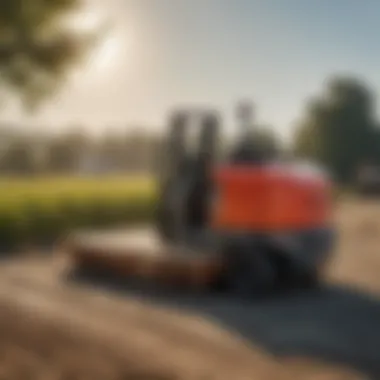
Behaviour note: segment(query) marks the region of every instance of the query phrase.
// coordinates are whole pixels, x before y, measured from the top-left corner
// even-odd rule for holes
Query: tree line
[[[120,133],[107,133],[100,137],[95,138],[76,130],[57,135],[47,134],[31,135],[0,127],[0,175],[75,175],[126,172],[143,172],[150,173],[154,171],[161,142],[161,137],[140,132]]]
[[[93,175],[109,173],[136,173],[157,174],[164,149],[165,134],[154,133],[139,129],[131,130],[127,128],[122,132],[109,131],[97,137],[93,137],[78,128],[59,134],[25,132],[25,128],[17,128],[0,124],[0,175],[24,176],[41,175]],[[271,128],[255,128],[254,139],[259,140],[262,147],[269,155],[275,155],[280,151],[281,143]],[[222,140],[220,146],[220,153],[222,157],[226,156],[231,148],[231,141]]]

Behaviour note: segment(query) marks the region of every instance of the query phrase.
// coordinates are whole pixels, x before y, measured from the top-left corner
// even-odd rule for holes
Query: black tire
[[[223,283],[228,292],[239,296],[246,297],[254,296],[255,297],[260,297],[268,295],[274,290],[276,279],[276,269],[266,252],[259,250],[253,246],[239,244],[238,246],[230,247],[226,253],[227,257],[227,268],[223,279]]]
[[[310,289],[317,288],[319,287],[321,283],[321,279],[319,271],[315,268],[310,268],[301,274],[300,281],[300,286],[303,288]]]
[[[302,289],[311,289],[319,287],[320,281],[319,274],[317,268],[312,267],[308,267],[297,262],[292,262],[288,267],[288,271],[287,275],[291,288]]]

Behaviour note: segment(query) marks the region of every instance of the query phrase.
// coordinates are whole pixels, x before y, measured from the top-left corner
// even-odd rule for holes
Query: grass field
[[[0,242],[7,247],[21,243],[38,242],[57,238],[68,230],[81,227],[106,227],[148,220],[152,214],[155,189],[153,181],[147,177],[113,177],[91,178],[86,177],[22,179],[16,178],[4,178],[0,180]]]
[[[17,204],[29,199],[51,203],[58,202],[63,198],[70,198],[83,201],[90,197],[97,196],[101,197],[120,198],[140,196],[150,196],[154,190],[154,183],[150,178],[139,176],[130,177],[129,176],[113,177],[60,177],[38,178],[4,178],[0,179],[0,204],[8,203]]]

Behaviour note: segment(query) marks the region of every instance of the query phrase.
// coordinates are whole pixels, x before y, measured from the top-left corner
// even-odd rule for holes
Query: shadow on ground
[[[220,294],[216,295],[187,293],[160,288],[156,286],[122,281],[98,276],[91,276],[83,274],[75,274],[70,279],[74,281],[99,286],[105,289],[163,305],[196,312],[217,321],[230,330],[259,345],[276,355],[314,357],[333,363],[346,365],[376,378],[380,378],[380,300],[353,289],[327,285],[319,289],[296,291],[267,299],[257,300],[239,300]]]

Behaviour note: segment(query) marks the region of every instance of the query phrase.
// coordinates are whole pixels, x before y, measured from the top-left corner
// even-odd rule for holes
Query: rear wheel
[[[295,288],[304,289],[315,288],[319,286],[320,280],[319,275],[318,268],[313,267],[309,267],[303,264],[296,262],[289,262],[287,268],[287,272],[288,282],[291,288]]]
[[[276,269],[270,259],[269,255],[254,247],[246,244],[238,244],[240,246],[230,247],[226,253],[227,259],[227,268],[223,280],[223,284],[227,291],[237,295],[245,297],[252,296],[263,296],[269,294],[274,290],[276,279]]]

